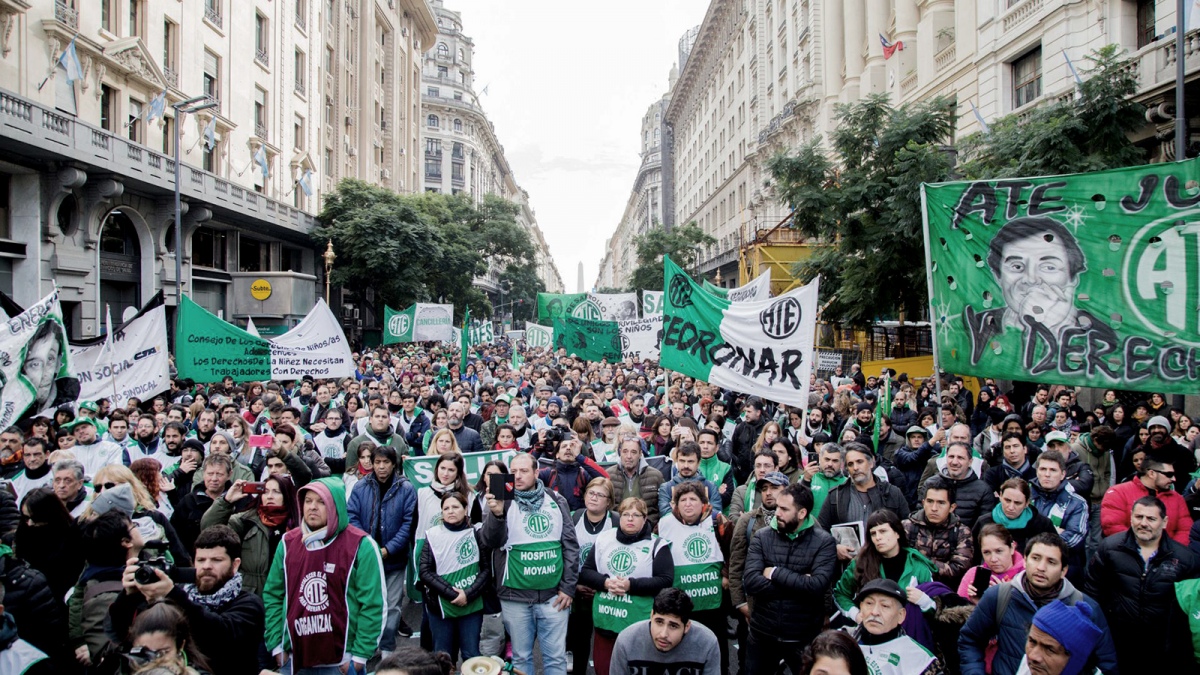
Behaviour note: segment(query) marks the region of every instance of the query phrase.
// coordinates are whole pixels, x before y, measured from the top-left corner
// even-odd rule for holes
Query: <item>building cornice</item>
[[[401,9],[413,22],[415,30],[414,37],[419,43],[422,51],[428,50],[435,42],[439,31],[435,15],[428,0],[401,0]]]

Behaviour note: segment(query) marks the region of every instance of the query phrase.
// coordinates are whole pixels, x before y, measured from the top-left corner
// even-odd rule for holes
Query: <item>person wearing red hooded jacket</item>
[[[1175,472],[1174,466],[1158,455],[1146,455],[1137,476],[1132,480],[1111,487],[1104,495],[1101,505],[1101,521],[1103,537],[1107,537],[1129,529],[1133,505],[1139,499],[1146,496],[1156,496],[1167,508],[1166,532],[1171,539],[1185,546],[1189,544],[1189,534],[1193,521],[1184,498],[1174,490]]]

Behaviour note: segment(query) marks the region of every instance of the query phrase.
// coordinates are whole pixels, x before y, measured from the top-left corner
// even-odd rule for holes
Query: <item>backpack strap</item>
[[[96,597],[105,593],[120,592],[124,588],[121,580],[113,580],[109,581],[97,582],[86,587],[82,602],[86,604]]]
[[[1010,602],[1013,590],[1011,582],[1005,582],[998,585],[998,592],[995,616],[995,622],[998,627],[1000,625]]]

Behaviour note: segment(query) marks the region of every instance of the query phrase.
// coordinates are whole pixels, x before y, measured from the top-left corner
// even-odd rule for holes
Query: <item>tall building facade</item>
[[[315,158],[321,114],[317,60],[322,44],[318,6],[306,0],[243,2],[239,0],[16,0],[1,3],[0,100],[0,288],[27,305],[57,286],[70,336],[84,338],[98,334],[107,305],[116,319],[164,289],[169,312],[176,306],[176,255],[180,256],[182,290],[202,305],[234,322],[252,317],[268,331],[285,329],[309,311],[318,293],[320,269],[309,234],[316,223],[320,169]],[[176,246],[174,203],[176,149],[180,157],[183,247]],[[197,114],[177,116],[171,105],[197,97],[212,105]],[[258,280],[268,280],[273,290],[265,300],[254,299],[249,288]],[[64,69],[64,51],[77,55],[80,73]],[[312,195],[298,183],[307,174]]]
[[[487,118],[474,85],[474,42],[464,33],[461,14],[446,8],[441,0],[431,0],[436,19],[436,38],[427,46],[421,71],[421,131],[423,143],[422,184],[424,191],[467,196],[475,203],[481,203],[486,195],[495,195],[519,205],[517,221],[530,235],[535,247],[535,261],[539,276],[548,289],[562,286],[562,281],[538,225],[527,192],[519,186],[496,134],[494,126]],[[494,302],[503,302],[499,265],[492,264],[487,274],[474,282],[493,297]]]

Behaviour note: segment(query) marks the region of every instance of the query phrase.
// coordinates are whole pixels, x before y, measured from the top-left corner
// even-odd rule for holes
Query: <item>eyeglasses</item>
[[[118,486],[120,484],[113,482],[107,482],[102,484],[97,484],[95,487],[95,493],[98,494],[104,490],[108,489],[112,489]]]
[[[605,499],[609,499],[608,493],[599,491],[593,491],[595,490],[586,492],[586,496],[600,498]]]

